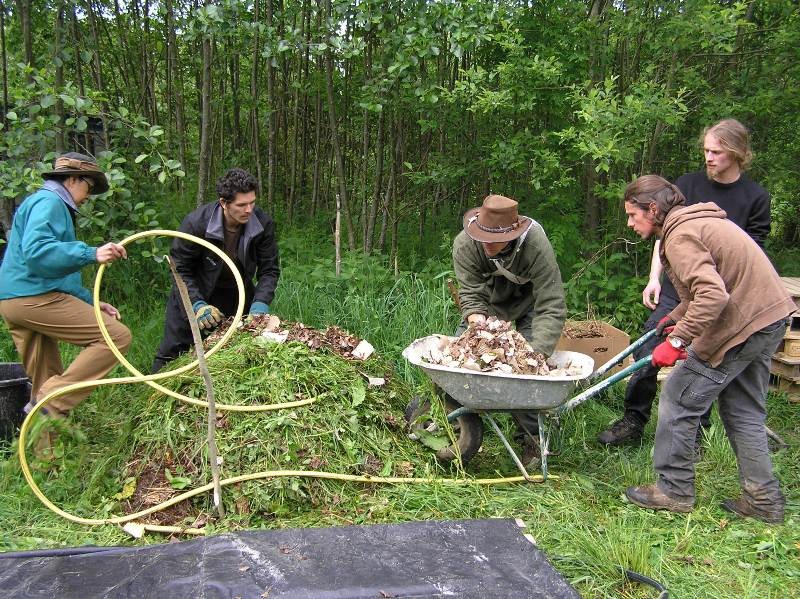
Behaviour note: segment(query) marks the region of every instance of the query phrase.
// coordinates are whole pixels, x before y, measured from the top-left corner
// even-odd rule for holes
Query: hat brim
[[[521,236],[527,229],[531,221],[530,217],[524,216],[519,216],[519,226],[511,231],[502,233],[494,233],[481,230],[477,225],[477,220],[472,218],[480,211],[481,207],[476,207],[469,210],[464,214],[463,221],[463,229],[468,236],[474,240],[484,243],[496,243],[513,241]]]
[[[59,169],[42,173],[42,179],[48,179],[54,177],[74,176],[79,177],[87,177],[92,179],[95,183],[90,195],[96,195],[104,193],[110,188],[106,177],[104,173],[99,171],[91,171],[76,169]]]

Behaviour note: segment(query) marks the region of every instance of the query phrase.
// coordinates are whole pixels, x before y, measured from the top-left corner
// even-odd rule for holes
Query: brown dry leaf
[[[413,475],[415,469],[413,464],[408,461],[401,461],[395,465],[397,472],[400,477],[409,477]]]
[[[378,474],[382,470],[383,466],[383,462],[378,458],[371,454],[369,454],[365,457],[364,462],[363,469],[365,473],[373,476]]]
[[[241,515],[245,515],[250,514],[250,506],[248,498],[245,496],[239,496],[235,501],[235,505],[237,513]]]

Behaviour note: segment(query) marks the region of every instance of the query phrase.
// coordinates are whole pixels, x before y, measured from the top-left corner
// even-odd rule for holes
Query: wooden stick
[[[781,448],[788,448],[789,444],[783,440],[780,436],[765,425],[766,433],[768,437],[773,439]]]
[[[167,260],[176,284],[191,329],[198,361],[198,367],[203,377],[206,390],[208,405],[208,416],[207,439],[212,476],[214,487],[214,503],[220,518],[224,518],[225,514],[221,496],[221,489],[218,456],[215,438],[216,416],[215,401],[212,380],[208,369],[200,332],[185,283],[178,273],[171,257],[167,256]]]

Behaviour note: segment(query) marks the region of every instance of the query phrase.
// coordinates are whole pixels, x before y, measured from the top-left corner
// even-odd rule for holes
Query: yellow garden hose
[[[166,388],[156,382],[187,372],[197,367],[197,360],[177,369],[148,375],[143,374],[130,363],[118,349],[105,326],[100,308],[100,288],[106,265],[102,264],[98,269],[93,290],[94,311],[102,335],[114,355],[133,376],[88,381],[72,384],[52,392],[36,403],[21,425],[19,439],[19,458],[24,477],[35,495],[48,509],[71,522],[88,525],[123,524],[165,509],[184,500],[213,489],[213,483],[209,483],[178,495],[168,500],[144,510],[123,516],[104,518],[84,518],[62,510],[47,498],[36,483],[31,473],[25,451],[28,431],[37,413],[53,399],[74,391],[90,387],[131,383],[144,383],[165,394],[184,402],[201,407],[208,407],[207,401],[186,396]],[[468,479],[425,477],[420,478],[380,477],[365,475],[351,475],[309,470],[272,470],[236,476],[220,481],[223,486],[255,480],[282,477],[305,477],[375,484],[422,484],[439,483],[461,485],[475,484],[486,485],[521,482],[525,480],[523,476],[479,479]],[[225,333],[206,355],[212,355],[222,347],[235,332],[242,318],[245,294],[243,281],[234,263],[223,251],[205,240],[182,232],[167,230],[151,230],[131,235],[120,242],[122,246],[147,237],[165,236],[178,238],[199,244],[217,254],[233,273],[239,294],[239,300],[233,322]],[[315,402],[312,398],[293,402],[252,406],[216,404],[218,410],[253,412],[295,407]],[[201,530],[176,527],[153,527],[148,528],[165,532],[186,532],[194,534],[203,534]],[[529,478],[541,481],[542,476],[536,475]]]

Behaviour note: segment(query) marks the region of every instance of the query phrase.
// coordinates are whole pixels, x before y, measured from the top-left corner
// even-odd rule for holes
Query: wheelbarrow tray
[[[566,402],[578,383],[591,375],[594,368],[594,359],[581,353],[567,351],[556,351],[547,362],[560,367],[572,366],[580,369],[579,374],[571,376],[550,376],[510,374],[491,372],[480,372],[430,363],[425,360],[434,351],[439,351],[457,338],[441,335],[431,335],[412,342],[402,353],[409,362],[423,369],[433,382],[464,407],[477,410],[509,410],[530,411],[554,409]]]

